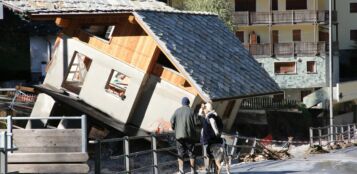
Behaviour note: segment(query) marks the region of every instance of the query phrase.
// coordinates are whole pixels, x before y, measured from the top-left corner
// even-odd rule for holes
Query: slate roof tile
[[[162,46],[165,50],[171,54],[170,59],[174,59],[181,67],[180,69],[184,71],[198,87],[201,87],[203,91],[208,98],[213,100],[270,93],[279,91],[278,85],[270,78],[268,74],[246,50],[236,38],[224,25],[217,16],[179,13],[157,13],[149,11],[135,11],[137,15],[154,35],[162,34],[158,39],[163,43],[170,43]],[[151,27],[158,24],[168,26],[159,28]],[[175,43],[175,50],[171,45]]]

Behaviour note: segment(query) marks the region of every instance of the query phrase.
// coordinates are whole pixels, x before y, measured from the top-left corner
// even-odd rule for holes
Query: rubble
[[[329,151],[324,149],[323,148],[323,147],[319,145],[315,145],[312,147],[310,147],[306,153],[307,154],[318,154],[329,153]]]
[[[241,160],[245,162],[254,162],[266,160],[284,160],[289,159],[293,156],[288,152],[289,148],[280,150],[275,150],[264,145],[264,144],[257,142],[255,149],[255,153],[244,156]]]

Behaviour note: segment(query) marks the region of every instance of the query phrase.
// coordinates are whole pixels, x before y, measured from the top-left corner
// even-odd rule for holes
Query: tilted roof
[[[279,88],[275,82],[269,75],[248,52],[234,35],[217,16],[211,15],[188,14],[182,13],[153,12],[147,11],[136,11],[135,15],[139,21],[155,39],[161,48],[172,62],[177,65],[179,70],[195,84],[208,99],[215,100],[265,94],[277,92]]]
[[[4,5],[8,7],[12,8],[20,12],[26,13],[37,14],[71,13],[91,12],[92,13],[105,13],[126,11],[137,10],[146,10],[169,11],[178,11],[162,2],[154,0],[3,0]]]
[[[199,92],[204,100],[217,100],[251,96],[278,92],[279,88],[277,84],[259,64],[248,52],[234,35],[217,16],[210,13],[201,13],[180,11],[167,6],[163,3],[153,0],[3,0],[5,6],[28,14],[72,14],[89,13],[94,15],[97,13],[105,13],[129,11],[134,14],[138,22],[156,41],[161,49],[174,64],[179,71],[190,81]]]

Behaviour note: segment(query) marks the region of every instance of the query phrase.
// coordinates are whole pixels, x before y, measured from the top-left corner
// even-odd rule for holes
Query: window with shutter
[[[301,41],[301,30],[293,30],[293,41]]]
[[[314,61],[307,61],[307,73],[316,73],[316,62]]]
[[[296,63],[294,62],[277,62],[274,64],[274,68],[275,74],[296,74]]]
[[[357,3],[350,3],[350,13],[357,13]]]

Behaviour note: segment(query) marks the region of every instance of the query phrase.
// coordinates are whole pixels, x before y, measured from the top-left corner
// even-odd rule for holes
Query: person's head
[[[181,102],[183,106],[189,106],[190,102],[190,101],[187,97],[183,97]]]
[[[211,103],[209,103],[209,102],[205,104],[203,112],[204,110],[205,114],[209,113],[209,112],[213,111],[213,107]]]

